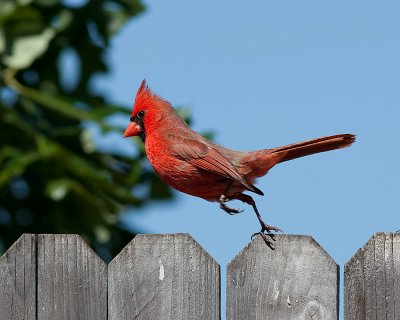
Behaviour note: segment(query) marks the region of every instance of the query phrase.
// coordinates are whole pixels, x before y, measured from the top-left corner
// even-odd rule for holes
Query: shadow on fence
[[[184,234],[150,235],[138,235],[107,266],[78,235],[24,234],[0,259],[0,320],[31,319],[91,319],[95,320],[108,319],[174,319],[207,320],[220,319],[220,267],[190,235]],[[258,236],[229,263],[227,270],[227,319],[325,319],[338,319],[339,298],[339,267],[327,253],[309,236],[287,235],[276,235],[275,250],[270,250]],[[354,256],[345,266],[344,310],[346,319],[400,319],[400,234],[386,233],[377,233]]]

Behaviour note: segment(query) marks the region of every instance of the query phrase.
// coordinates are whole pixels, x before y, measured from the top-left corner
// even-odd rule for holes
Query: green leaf
[[[110,36],[118,31],[127,20],[130,16],[123,10],[108,10],[107,13],[108,17],[107,30],[107,36]]]
[[[48,181],[45,191],[46,195],[54,201],[58,201],[63,200],[69,191],[70,189],[70,181],[67,179],[60,179],[56,180],[52,180]]]
[[[113,115],[119,112],[129,115],[131,112],[132,111],[124,107],[113,104],[114,105],[105,105],[97,107],[92,110],[92,113],[96,115],[97,117],[101,118],[105,117],[109,115]]]
[[[9,156],[5,158],[2,162],[0,174],[0,188],[6,185],[10,182],[12,178],[20,175],[26,170],[29,165],[40,159],[40,155],[37,151],[33,151],[26,153],[21,152],[20,150],[7,148],[3,149],[3,147],[0,151],[0,159],[2,154],[9,154]]]
[[[2,59],[2,62],[7,66],[14,69],[24,69],[30,66],[36,58],[40,56],[47,50],[50,40],[54,37],[55,33],[53,29],[48,28],[44,30],[40,34],[23,36],[18,37],[13,40],[12,46],[10,49],[10,53],[5,54]]]
[[[62,9],[59,13],[59,14],[55,16],[52,22],[52,27],[59,32],[63,31],[64,30],[72,24],[74,16],[72,11],[67,9]],[[42,2],[46,2],[50,0],[45,0]],[[55,3],[58,0],[54,0]]]
[[[42,17],[40,13],[34,8],[30,6],[23,6],[19,5],[13,1],[2,1],[0,4],[0,23],[6,32],[10,37],[15,37],[17,36],[35,33],[44,29],[44,25]]]
[[[143,12],[145,8],[143,4],[138,0],[115,0],[115,2],[121,4],[125,9],[130,16],[139,14],[139,13]]]
[[[32,100],[53,111],[69,118],[80,120],[98,120],[93,113],[88,112],[84,110],[76,108],[73,104],[69,103],[70,99],[61,97],[54,94],[48,94],[23,85],[16,80],[11,70],[5,70],[4,78],[7,84],[22,95]]]
[[[13,69],[24,69],[30,66],[34,60],[43,54],[48,48],[49,43],[55,35],[55,31],[50,27],[46,27],[40,13],[35,9],[26,5],[30,2],[25,1],[19,6],[15,6],[6,14],[2,13],[0,16],[0,24],[3,30],[1,37],[2,60],[5,65]]]

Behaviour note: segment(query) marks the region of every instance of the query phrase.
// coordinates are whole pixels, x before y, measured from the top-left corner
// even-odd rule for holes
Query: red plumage
[[[355,141],[355,136],[351,134],[342,134],[314,139],[277,148],[243,152],[227,149],[208,140],[192,130],[179,116],[169,102],[152,93],[144,81],[143,81],[137,93],[129,124],[123,137],[140,136],[144,142],[147,156],[151,164],[162,180],[179,191],[211,201],[218,201],[222,209],[231,214],[235,214],[240,211],[226,206],[226,202],[233,199],[237,199],[252,205],[261,225],[260,233],[266,240],[264,232],[279,231],[277,227],[272,227],[264,223],[251,196],[242,193],[247,190],[262,195],[262,191],[254,186],[256,179],[264,175],[275,165],[279,163],[312,154],[341,148],[349,146]]]

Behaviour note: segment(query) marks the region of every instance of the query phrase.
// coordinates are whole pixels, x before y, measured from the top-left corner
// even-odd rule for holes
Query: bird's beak
[[[137,136],[142,130],[140,125],[133,121],[134,122],[130,122],[124,133],[123,137],[126,138],[126,137]]]

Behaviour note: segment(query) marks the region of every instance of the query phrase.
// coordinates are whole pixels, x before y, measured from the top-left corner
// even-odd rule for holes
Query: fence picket
[[[227,320],[262,319],[283,319],[287,320],[294,319],[338,319],[338,287],[339,277],[338,272],[339,268],[330,256],[309,236],[283,235],[276,235],[274,244],[275,250],[270,249],[259,235],[229,263],[227,270]]]
[[[172,235],[138,235],[131,241],[109,265],[109,320],[140,319],[174,319],[197,320],[202,319],[207,320],[220,319],[219,266],[188,234],[176,234]]]
[[[350,259],[345,266],[345,275],[344,280],[345,288],[344,311],[346,320],[360,320],[379,319],[396,320],[400,318],[400,233],[377,233]]]
[[[38,236],[37,253],[38,257],[37,276],[37,297],[38,319],[43,320],[73,320],[77,319],[94,320],[98,320],[107,319],[107,266],[78,235],[64,235],[40,234]]]
[[[33,319],[36,312],[36,235],[32,234],[24,234],[7,250],[5,254],[0,257],[0,320],[24,320]]]

